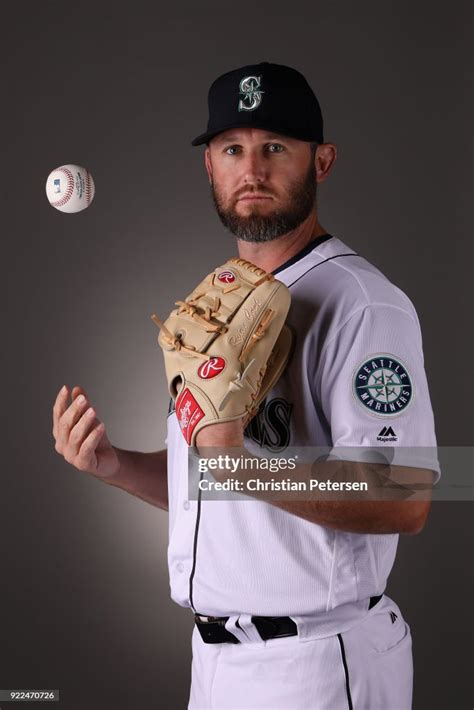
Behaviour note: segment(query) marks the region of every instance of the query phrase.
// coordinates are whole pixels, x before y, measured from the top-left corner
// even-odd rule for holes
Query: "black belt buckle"
[[[267,617],[252,616],[251,619],[257,629],[259,634],[263,640],[267,640],[275,637],[277,630],[277,625],[271,618]]]
[[[268,617],[252,616],[252,621],[256,627],[263,641],[266,640],[297,635],[297,626],[293,620],[289,617]]]
[[[230,632],[225,628],[225,624],[229,617],[207,617],[208,621],[203,621],[198,614],[195,614],[195,621],[203,641],[208,644],[212,644],[228,642],[233,643],[240,643],[240,641]]]

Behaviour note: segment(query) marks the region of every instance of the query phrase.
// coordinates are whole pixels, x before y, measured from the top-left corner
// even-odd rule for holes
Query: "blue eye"
[[[270,153],[281,153],[286,149],[280,144],[276,143],[266,144]],[[237,145],[232,145],[223,149],[223,152],[228,155],[234,155],[237,153],[230,153],[231,150],[236,151],[241,147]],[[271,150],[271,148],[276,148],[276,150]]]

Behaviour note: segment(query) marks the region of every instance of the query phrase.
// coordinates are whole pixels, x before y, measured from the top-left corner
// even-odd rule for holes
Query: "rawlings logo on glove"
[[[221,357],[214,357],[209,360],[201,365],[198,370],[198,375],[203,379],[209,379],[216,376],[222,372],[225,367],[225,360]]]

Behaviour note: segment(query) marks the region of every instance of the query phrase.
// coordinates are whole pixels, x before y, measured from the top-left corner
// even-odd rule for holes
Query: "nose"
[[[249,151],[242,161],[241,165],[243,181],[246,185],[254,185],[263,183],[267,180],[269,172],[268,165],[265,161],[265,158],[258,151]]]

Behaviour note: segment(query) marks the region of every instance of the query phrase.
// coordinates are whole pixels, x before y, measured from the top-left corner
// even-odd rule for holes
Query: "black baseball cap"
[[[304,76],[294,68],[283,65],[266,62],[257,64],[247,65],[221,75],[210,86],[208,97],[209,116],[207,130],[192,141],[194,147],[208,142],[216,135],[231,128],[251,127],[264,129],[299,139],[303,141],[323,143],[323,120],[319,102]]]

